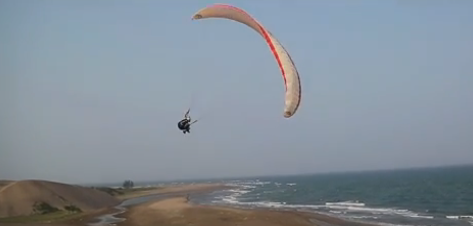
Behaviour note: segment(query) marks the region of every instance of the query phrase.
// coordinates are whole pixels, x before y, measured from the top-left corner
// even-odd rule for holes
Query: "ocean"
[[[356,221],[375,223],[382,225],[417,226],[473,226],[473,166],[460,166],[453,167],[366,172],[292,176],[268,177],[229,180],[224,182],[237,188],[216,192],[193,198],[193,202],[205,204],[226,205],[248,208],[269,208],[286,209],[321,213]]]

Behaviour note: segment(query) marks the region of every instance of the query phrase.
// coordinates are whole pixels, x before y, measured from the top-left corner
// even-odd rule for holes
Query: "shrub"
[[[58,211],[59,211],[59,209],[48,204],[49,203],[43,202],[36,202],[33,206],[33,210],[35,213],[44,214],[52,213]]]
[[[76,206],[71,204],[72,205],[68,205],[64,207],[64,209],[70,212],[78,213],[82,212],[82,210]]]

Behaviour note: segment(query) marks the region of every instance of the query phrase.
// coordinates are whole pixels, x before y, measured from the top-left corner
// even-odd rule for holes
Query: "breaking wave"
[[[367,222],[371,223],[375,222],[380,225],[391,226],[408,226],[411,224],[397,224],[383,223],[383,219],[390,219],[402,217],[404,218],[431,219],[437,218],[439,216],[434,216],[423,213],[417,213],[408,209],[381,207],[371,207],[359,200],[353,200],[330,202],[311,204],[298,204],[276,201],[264,197],[264,195],[279,192],[288,192],[297,191],[297,183],[280,183],[276,182],[253,180],[255,181],[233,181],[227,184],[233,187],[233,188],[215,195],[211,201],[213,204],[230,205],[243,208],[272,208],[320,213],[352,220]],[[473,216],[446,216],[442,219],[458,220],[466,220],[473,225]]]

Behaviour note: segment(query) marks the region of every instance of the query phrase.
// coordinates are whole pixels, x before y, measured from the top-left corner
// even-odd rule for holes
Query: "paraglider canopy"
[[[209,18],[223,18],[239,22],[248,26],[260,34],[267,43],[275,58],[281,71],[286,91],[285,96],[284,118],[289,118],[293,116],[298,109],[301,101],[301,85],[299,75],[294,63],[289,54],[279,41],[260,23],[248,13],[237,7],[225,4],[216,4],[204,8],[200,10],[192,16],[192,20],[206,19]]]

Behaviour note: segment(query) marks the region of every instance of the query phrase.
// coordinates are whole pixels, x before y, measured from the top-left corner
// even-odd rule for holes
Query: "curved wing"
[[[216,4],[204,8],[195,13],[192,18],[194,20],[210,18],[223,18],[236,21],[245,24],[260,34],[265,39],[277,62],[281,71],[284,81],[286,91],[285,96],[285,100],[284,117],[288,118],[294,115],[300,105],[301,97],[301,85],[299,75],[294,63],[289,54],[278,40],[260,23],[250,15],[243,10],[234,6],[223,4]]]

